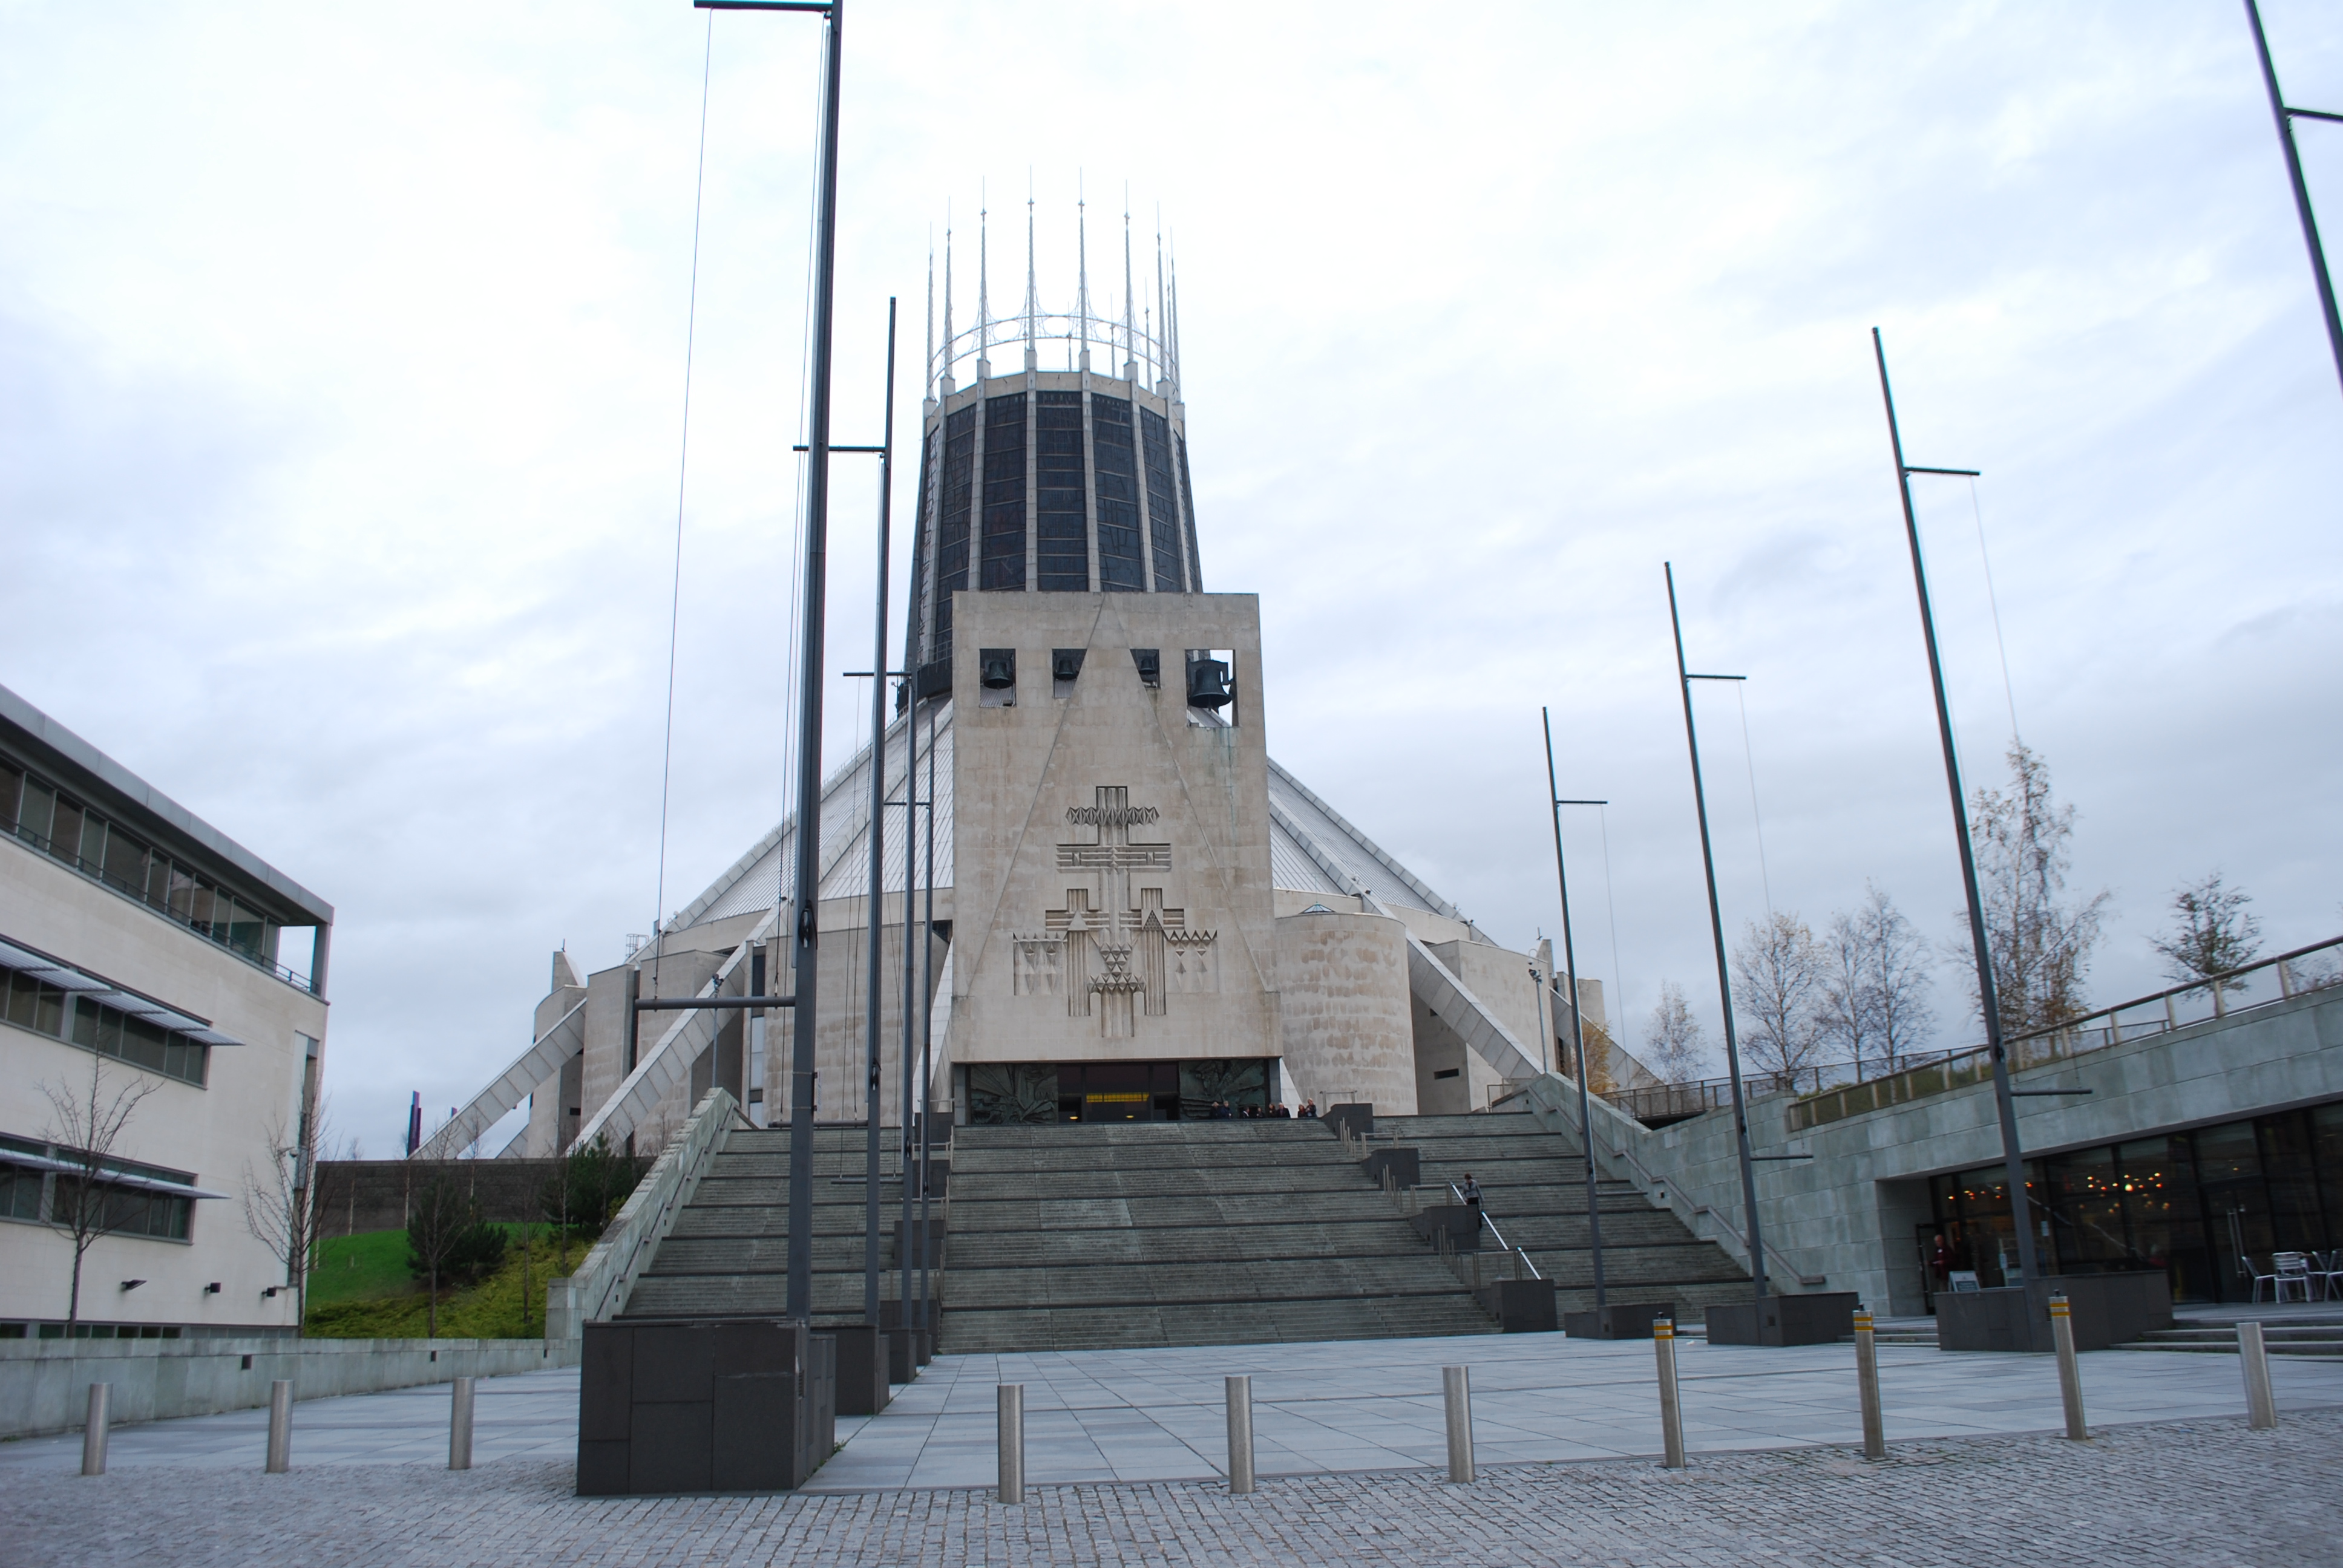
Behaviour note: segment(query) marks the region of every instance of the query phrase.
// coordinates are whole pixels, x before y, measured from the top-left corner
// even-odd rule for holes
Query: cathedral
[[[894,1125],[910,1098],[953,1123],[1168,1120],[1362,1101],[1393,1115],[1484,1110],[1504,1087],[1564,1065],[1574,988],[1554,979],[1550,945],[1501,946],[1270,756],[1274,681],[1262,661],[1258,595],[1206,591],[1181,386],[1176,280],[1161,277],[1144,310],[1134,303],[1127,216],[1120,308],[1093,309],[1085,248],[1071,309],[1044,312],[1029,267],[1023,309],[996,317],[980,269],[976,324],[956,331],[947,237],[942,335],[927,355],[905,676],[885,736],[827,778],[820,813],[816,1115],[820,1121],[864,1121],[870,921],[880,925],[882,1104]],[[639,1010],[639,999],[766,994],[769,965],[788,962],[795,911],[795,822],[782,820],[618,966],[584,975],[558,952],[526,1049],[425,1150],[452,1155],[526,1101],[528,1122],[501,1152],[542,1157],[598,1138],[649,1154],[666,1143],[709,1087],[728,1088],[760,1126],[787,1121],[793,1018],[788,1010]],[[1581,979],[1594,1088],[1648,1078],[1603,1031],[1600,982]],[[872,769],[883,770],[882,879],[871,886]]]

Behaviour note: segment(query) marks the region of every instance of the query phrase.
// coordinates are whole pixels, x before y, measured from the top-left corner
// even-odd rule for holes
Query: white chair
[[[2311,1299],[2313,1278],[2309,1256],[2299,1251],[2281,1251],[2274,1254],[2274,1302],[2284,1304],[2289,1289],[2299,1291],[2302,1301],[2307,1304]]]
[[[2248,1255],[2239,1253],[2240,1271],[2247,1273],[2252,1282],[2251,1302],[2258,1305],[2260,1302],[2260,1292],[2265,1282],[2272,1285],[2275,1295],[2279,1277],[2275,1271],[2264,1272],[2258,1270]]]

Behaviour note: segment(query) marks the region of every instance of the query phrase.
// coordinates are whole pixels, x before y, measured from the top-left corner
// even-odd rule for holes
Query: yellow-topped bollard
[[[2086,1420],[2068,1301],[2063,1294],[2050,1297],[2048,1310],[2056,1351],[2067,1439],[2078,1442],[2088,1440],[2089,1434]]]
[[[1664,1468],[1684,1469],[1685,1459],[1675,1359],[1674,1325],[1671,1319],[1654,1319],[1653,1327],[1660,1395]]]
[[[1886,1457],[1873,1315],[1859,1305],[1853,1316],[1864,1455],[1868,1460],[1881,1460]]]

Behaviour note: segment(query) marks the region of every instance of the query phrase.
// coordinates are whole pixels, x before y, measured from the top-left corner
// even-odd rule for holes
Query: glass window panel
[[[53,857],[73,863],[77,859],[82,837],[83,815],[81,807],[68,797],[58,795],[56,800],[48,849]]]
[[[972,403],[950,413],[945,419],[938,557],[936,658],[948,658],[951,649],[950,594],[968,587],[973,491],[976,406]]]
[[[2046,1161],[2047,1199],[2057,1261],[2068,1271],[2088,1272],[2125,1267],[2132,1256],[2126,1228],[2124,1195],[2113,1146],[2073,1151]]]
[[[1077,391],[1042,391],[1036,394],[1035,441],[1038,588],[1044,591],[1088,591],[1090,585],[1086,514],[1087,466],[1083,447],[1082,394]]]
[[[94,874],[103,874],[108,824],[95,813],[85,810],[82,831],[78,849],[79,866]]]
[[[147,851],[144,843],[109,824],[106,838],[101,875],[112,885],[122,890],[143,897],[146,882]]]
[[[145,897],[147,903],[159,910],[167,909],[173,868],[166,856],[156,851],[148,857]]]
[[[1093,395],[1091,406],[1097,496],[1101,588],[1108,591],[1140,591],[1146,586],[1141,541],[1136,456],[1129,400]]]
[[[8,1022],[27,1028],[35,1027],[35,1022],[39,985],[29,976],[10,970],[7,976],[5,1015]]]
[[[980,588],[990,590],[1022,590],[1026,586],[1027,519],[1026,516],[1027,410],[1024,394],[1019,392],[986,401],[983,518]]]
[[[54,824],[55,799],[53,791],[35,779],[27,775],[25,783],[17,829],[21,836],[45,846],[50,837]]]
[[[23,782],[22,771],[0,762],[0,830],[13,830],[17,821]]]
[[[71,1000],[59,989],[44,984],[39,987],[37,1011],[35,1026],[39,1031],[61,1038],[65,1037],[66,1015]]]
[[[2317,1107],[2309,1111],[2314,1161],[2318,1174],[2327,1246],[2343,1249],[2343,1102]]]
[[[1162,415],[1142,407],[1140,411],[1143,437],[1149,530],[1156,591],[1175,592],[1182,588],[1182,566],[1168,421]]]
[[[194,922],[197,880],[185,866],[175,863],[170,867],[169,880],[168,912],[182,921],[190,924]]]
[[[2296,1251],[2323,1250],[2328,1242],[2321,1218],[2317,1177],[2312,1157],[2310,1121],[2306,1111],[2291,1111],[2257,1119],[2264,1175],[2268,1186],[2276,1248]]]

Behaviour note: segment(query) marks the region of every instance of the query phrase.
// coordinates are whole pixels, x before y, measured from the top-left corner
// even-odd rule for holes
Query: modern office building
[[[246,1179],[271,1181],[271,1145],[289,1141],[314,1108],[327,1030],[326,973],[332,907],[9,690],[0,689],[0,1338],[64,1334],[71,1311],[75,1242],[60,1228],[76,1206],[96,1216],[99,1234],[82,1257],[76,1332],[106,1337],[293,1332],[295,1307],[285,1262],[246,1226],[243,1200]]]
[[[942,341],[929,348],[905,668],[913,671],[876,759],[869,748],[830,778],[822,809],[817,1117],[861,1119],[870,920],[882,926],[883,1116],[899,1117],[903,1008],[931,1016],[934,1105],[965,1122],[1172,1119],[1233,1108],[1361,1100],[1393,1114],[1482,1109],[1503,1082],[1545,1071],[1568,1016],[1545,944],[1502,947],[1268,755],[1275,693],[1262,665],[1257,598],[1205,591],[1179,368],[1176,283],[1161,276],[1151,304],[1134,303],[1127,228],[1121,307],[1093,311],[1085,255],[1069,311],[1043,312],[1029,263],[1025,308],[995,317],[980,279],[975,326],[956,329],[948,238]],[[423,1151],[453,1155],[527,1098],[531,1116],[505,1153],[551,1153],[581,1138],[659,1148],[710,1084],[731,1088],[760,1121],[785,1116],[791,1015],[636,1011],[634,998],[747,991],[786,960],[796,826],[786,819],[750,848],[622,965],[583,976],[560,954],[525,1051]],[[885,879],[870,897],[871,767],[885,768]],[[924,933],[933,884],[933,940],[903,984],[904,932]],[[1583,981],[1589,1019],[1600,1021],[1600,986]],[[1620,1054],[1601,1078],[1639,1071]]]

